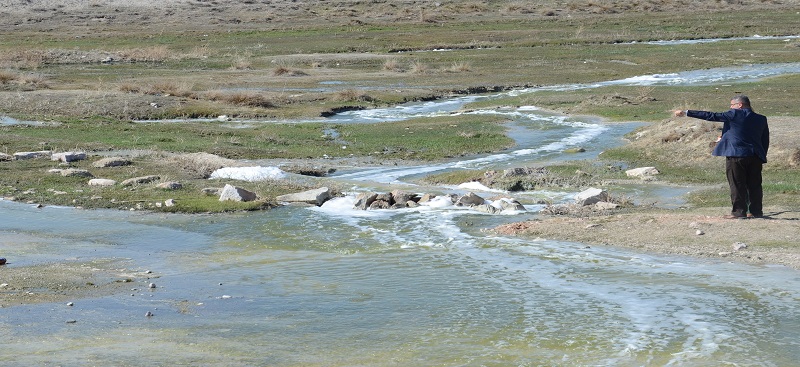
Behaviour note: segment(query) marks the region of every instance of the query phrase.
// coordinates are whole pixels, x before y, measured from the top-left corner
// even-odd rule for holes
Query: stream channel
[[[206,215],[192,215],[77,209],[0,201],[0,255],[11,259],[7,267],[61,262],[110,267],[139,276],[124,291],[57,302],[17,305],[0,309],[0,363],[5,366],[59,365],[138,366],[179,365],[230,366],[646,366],[797,366],[800,362],[800,273],[789,268],[641,253],[629,250],[537,239],[508,238],[481,231],[499,224],[536,218],[540,205],[526,205],[527,212],[492,216],[441,203],[406,210],[360,211],[352,209],[355,192],[386,189],[460,191],[458,187],[418,188],[404,180],[433,172],[467,168],[496,169],[534,165],[561,159],[586,159],[622,142],[622,136],[639,124],[612,124],[547,113],[531,107],[459,112],[466,102],[507,94],[466,97],[339,114],[328,119],[336,123],[366,123],[454,113],[504,114],[514,120],[508,125],[518,144],[513,150],[427,166],[362,168],[338,172],[330,177],[352,187],[353,194],[313,208],[288,206],[261,212]],[[733,83],[800,71],[800,64],[773,64],[651,75],[593,84],[575,84],[506,92],[513,94],[535,93],[545,89],[566,91],[612,85],[688,85]],[[566,203],[576,192],[515,192],[528,203],[540,198]],[[635,195],[660,200],[685,194],[686,188],[664,187]],[[581,146],[588,151],[565,156],[564,149]]]

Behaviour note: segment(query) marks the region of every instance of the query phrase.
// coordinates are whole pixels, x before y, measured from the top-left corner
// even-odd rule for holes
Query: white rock
[[[15,159],[18,160],[31,159],[45,157],[46,157],[53,153],[50,151],[36,151],[32,152],[17,152],[13,154]]]
[[[59,161],[67,163],[86,159],[87,156],[85,152],[62,152],[60,153],[54,153],[50,156],[52,161]]]
[[[257,199],[257,195],[254,193],[244,189],[233,186],[229,184],[226,184],[222,191],[220,195],[219,201],[237,201],[244,202],[253,201]]]
[[[630,177],[647,177],[657,175],[661,173],[654,167],[641,167],[639,168],[631,169],[626,171],[626,175]]]
[[[748,247],[747,244],[741,242],[737,242],[733,244],[732,247],[734,251],[739,251],[744,249]]]
[[[575,202],[583,206],[591,205],[597,203],[601,201],[608,201],[610,198],[607,192],[601,189],[595,188],[590,188],[579,193],[575,196]]]
[[[106,179],[90,179],[88,183],[89,186],[112,186],[116,184],[116,180]]]

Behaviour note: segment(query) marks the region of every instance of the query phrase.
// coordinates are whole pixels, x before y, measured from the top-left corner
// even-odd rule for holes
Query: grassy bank
[[[500,119],[484,116],[458,115],[370,125],[348,125],[313,122],[334,111],[391,106],[404,102],[499,91],[521,87],[604,81],[649,74],[748,64],[798,62],[799,41],[782,39],[730,41],[669,46],[642,43],[653,40],[785,35],[786,30],[800,29],[800,8],[792,5],[741,2],[730,6],[680,1],[659,5],[577,1],[547,1],[528,4],[514,1],[370,2],[274,2],[268,10],[257,2],[231,2],[182,8],[178,2],[166,2],[158,9],[101,1],[87,7],[59,5],[54,12],[41,7],[7,10],[10,27],[0,30],[0,114],[45,123],[41,126],[0,126],[0,152],[80,150],[104,154],[121,150],[152,151],[124,169],[104,169],[92,174],[121,180],[132,175],[153,174],[185,184],[177,193],[146,187],[87,188],[84,178],[63,177],[46,172],[58,163],[39,160],[0,162],[0,193],[24,201],[91,207],[132,208],[175,197],[181,206],[161,210],[214,211],[263,208],[276,195],[305,187],[301,183],[246,185],[264,198],[262,203],[225,205],[198,194],[208,172],[163,158],[171,154],[203,152],[231,159],[277,159],[294,160],[360,157],[376,160],[432,160],[498,151],[511,147]],[[467,108],[486,108],[511,105],[534,105],[570,114],[591,114],[615,121],[662,121],[673,108],[721,109],[730,95],[743,91],[753,97],[758,110],[770,116],[798,116],[800,112],[792,97],[798,94],[798,75],[750,83],[689,87],[608,87],[565,92],[540,92],[476,103]],[[659,165],[665,181],[703,183],[719,183],[713,162],[670,159],[670,149],[659,142],[644,149],[624,147],[603,153],[608,165]],[[524,187],[583,185],[622,177],[620,171],[585,162],[549,167],[549,177]],[[768,196],[792,201],[796,192],[797,170],[785,164],[766,169]],[[221,114],[236,119],[290,120],[294,123],[244,124],[217,120]],[[206,122],[134,123],[133,119],[208,118]],[[724,202],[716,191],[694,199],[697,204]],[[432,177],[433,182],[459,180],[479,172],[467,172],[458,177]],[[672,9],[689,6],[705,11],[674,13]],[[87,161],[72,166],[96,171]]]

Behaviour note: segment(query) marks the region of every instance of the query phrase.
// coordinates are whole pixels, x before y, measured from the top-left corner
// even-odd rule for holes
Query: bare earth
[[[730,208],[707,208],[682,211],[674,210],[653,211],[638,213],[612,214],[578,218],[570,217],[548,217],[543,219],[509,224],[494,229],[498,234],[528,236],[534,238],[554,239],[595,245],[618,246],[649,252],[690,256],[723,258],[743,262],[784,265],[800,270],[800,251],[796,244],[800,237],[800,211],[770,207],[765,209],[765,214],[769,218],[740,220],[724,219],[722,215],[728,212]],[[740,244],[747,245],[743,249]]]

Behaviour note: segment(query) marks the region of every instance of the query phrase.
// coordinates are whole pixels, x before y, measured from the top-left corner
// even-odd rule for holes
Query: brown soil
[[[766,208],[764,219],[724,219],[724,215],[729,212],[730,208],[709,208],[686,210],[652,210],[620,214],[597,215],[589,217],[547,217],[537,220],[507,224],[494,229],[498,234],[561,240],[588,244],[625,247],[650,252],[705,257],[718,257],[739,261],[769,264],[781,264],[800,270],[800,249],[796,246],[800,235],[800,209]],[[739,248],[741,243],[745,244],[747,248]]]

